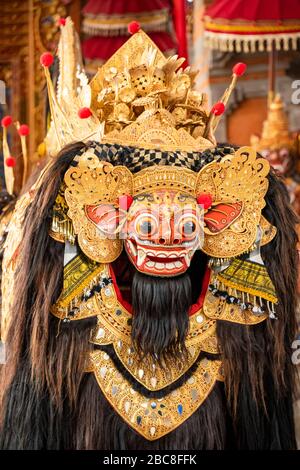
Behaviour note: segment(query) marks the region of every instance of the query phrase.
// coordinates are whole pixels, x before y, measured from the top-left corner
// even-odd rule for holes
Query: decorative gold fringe
[[[276,50],[282,50],[286,51],[291,50],[297,50],[297,43],[300,36],[300,32],[276,34],[248,35],[243,35],[205,31],[205,45],[207,47],[225,52],[231,52],[235,51],[239,53],[242,52],[246,53],[253,52],[261,52],[265,51],[270,52],[272,48],[273,43]]]
[[[129,36],[128,29],[128,25],[125,26],[121,24],[112,25],[108,26],[107,24],[95,23],[85,19],[83,22],[83,27],[82,29],[83,33],[89,36],[115,37],[120,36]],[[142,29],[146,32],[166,32],[166,21],[164,20],[160,22],[154,22],[150,24],[142,24]]]
[[[247,299],[251,298],[255,300],[254,304],[260,304],[260,299],[263,299],[275,304],[276,304],[278,300],[277,297],[262,291],[254,289],[249,287],[245,287],[238,284],[230,281],[221,277],[221,274],[215,277],[213,284],[220,290],[224,290],[230,295],[240,298],[244,293],[247,297]],[[247,300],[247,302],[254,303],[250,300]]]
[[[67,218],[66,217],[63,221],[58,217],[55,214],[52,219],[52,222],[51,227],[49,233],[50,236],[57,241],[64,243],[66,240],[73,244],[75,243],[76,237],[71,219]]]
[[[94,15],[87,13],[84,14],[82,29],[83,33],[93,36],[112,36],[129,35],[128,28],[128,24],[134,21],[138,21],[142,29],[147,32],[156,32],[167,31],[167,27],[169,15],[168,8],[156,11],[135,13],[136,14],[126,14],[122,15],[118,14],[106,15]]]
[[[66,316],[69,312],[75,308],[82,306],[82,301],[81,297],[87,290],[91,290],[99,281],[101,277],[101,273],[103,272],[103,265],[99,265],[101,266],[97,266],[95,270],[85,277],[84,281],[77,287],[68,295],[64,298],[63,292],[54,306],[54,310],[59,310],[64,309]]]

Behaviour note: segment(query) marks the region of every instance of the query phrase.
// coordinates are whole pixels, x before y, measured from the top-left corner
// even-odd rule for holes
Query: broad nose
[[[160,245],[164,246],[165,245],[170,245],[177,244],[181,241],[180,240],[174,239],[174,215],[172,214],[163,214],[160,220],[160,224],[158,236],[155,242]]]

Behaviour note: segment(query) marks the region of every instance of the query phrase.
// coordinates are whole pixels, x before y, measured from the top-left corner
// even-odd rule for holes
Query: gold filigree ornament
[[[207,292],[203,307],[199,307],[189,318],[189,329],[186,341],[188,355],[170,363],[165,368],[154,359],[143,358],[142,362],[132,346],[131,333],[132,315],[119,300],[114,284],[106,284],[86,302],[82,302],[82,307],[71,320],[78,320],[97,315],[97,324],[91,335],[90,342],[98,347],[112,346],[119,361],[133,379],[149,392],[166,392],[163,398],[147,398],[147,393],[137,391],[118,369],[108,353],[104,350],[95,350],[87,354],[86,372],[94,373],[100,388],[117,413],[135,430],[149,440],[155,440],[170,432],[180,425],[198,409],[212,390],[217,380],[223,381],[222,363],[216,355],[220,353],[216,333],[217,321],[225,320],[230,322],[251,325],[259,323],[266,319],[266,315],[255,316],[249,311],[241,311],[237,305],[231,305]],[[67,290],[52,308],[52,313],[60,319],[65,318],[65,310],[67,306],[64,302],[68,289],[66,285]],[[108,279],[111,273],[109,265],[101,265],[101,277]],[[201,351],[215,355],[216,360],[198,359]],[[69,296],[69,302],[73,305],[74,299]],[[185,380],[179,380],[187,373]],[[166,387],[170,387],[170,391],[166,391]]]
[[[109,263],[115,260],[120,254],[122,250],[122,241],[117,238],[111,239],[107,238],[91,220],[85,215],[85,205],[110,204],[115,204],[119,196],[133,192],[132,173],[124,166],[115,167],[111,164],[99,161],[98,157],[90,151],[85,153],[78,158],[78,166],[69,168],[65,175],[65,182],[67,187],[65,193],[65,198],[69,208],[68,215],[72,219],[74,230],[78,237],[79,246],[86,255],[97,262],[105,263]]]
[[[221,161],[208,164],[200,171],[197,183],[196,192],[207,193],[211,195],[215,203],[220,202],[234,203],[238,202],[242,203],[243,208],[239,217],[230,226],[220,233],[212,233],[206,227],[205,230],[204,244],[202,250],[210,256],[222,258],[231,258],[237,256],[250,249],[255,241],[257,234],[257,229],[261,220],[261,212],[265,204],[264,197],[268,188],[268,181],[267,176],[269,172],[269,164],[267,160],[263,158],[257,158],[256,152],[250,147],[242,147],[232,156],[224,157]],[[272,236],[275,236],[274,230]]]
[[[98,345],[112,345],[117,356],[125,368],[135,380],[149,390],[154,391],[162,390],[169,385],[175,382],[184,374],[189,370],[196,361],[201,351],[203,351],[213,354],[219,353],[216,335],[216,322],[206,316],[201,308],[190,317],[189,331],[185,342],[187,350],[187,354],[178,355],[176,361],[170,359],[168,364],[162,365],[150,357],[144,357],[142,361],[132,345],[131,334],[131,330],[132,314],[127,311],[117,299],[115,293],[111,291],[111,296],[107,297],[105,291],[94,296],[94,312],[98,312],[97,317],[97,324],[91,337],[91,343]]]
[[[239,306],[232,304],[228,304],[225,299],[216,298],[212,293],[208,292],[205,298],[203,309],[204,314],[210,319],[219,320],[246,325],[254,325],[260,323],[264,321],[268,318],[268,314],[264,313],[257,315],[253,314],[250,310],[241,310]]]
[[[264,216],[261,216],[260,223],[260,227],[262,231],[262,237],[260,243],[261,247],[267,244],[272,241],[275,236],[277,232],[277,228],[268,222]]]
[[[192,91],[196,81],[197,72],[188,67],[182,68],[186,59],[175,56],[166,58],[147,34],[141,30],[132,35],[106,62],[89,83],[83,68],[78,46],[78,37],[71,19],[67,17],[65,26],[61,30],[61,36],[58,49],[59,69],[58,88],[53,84],[47,62],[42,61],[47,82],[51,119],[51,124],[46,140],[47,149],[53,157],[65,144],[78,140],[86,142],[92,140],[128,146],[165,150],[200,151],[216,145],[214,134],[220,117],[215,116],[213,109],[209,111],[207,95],[203,93]],[[220,101],[226,104],[237,80],[235,72],[229,86]]]
[[[100,231],[99,227],[87,216],[85,207],[93,205],[106,204],[116,205],[119,195],[130,195],[134,196],[163,189],[168,190],[177,190],[196,198],[198,194],[210,194],[213,200],[212,207],[221,204],[240,204],[241,212],[229,226],[218,232],[212,232],[208,227],[204,227],[205,236],[202,250],[210,256],[220,258],[232,258],[248,251],[256,240],[258,226],[261,224],[263,232],[263,245],[274,237],[276,230],[262,217],[261,212],[265,204],[264,197],[268,188],[268,181],[269,163],[262,157],[257,158],[256,152],[249,147],[242,147],[233,155],[229,155],[207,165],[198,173],[188,169],[171,166],[154,166],[144,169],[134,175],[124,166],[114,166],[106,162],[100,161],[96,155],[90,151],[77,158],[78,165],[69,169],[66,173],[65,178],[66,189],[65,196],[69,208],[68,215],[72,220],[79,244],[83,252],[93,260],[103,263],[113,262],[122,251],[122,242],[116,236],[112,239]]]
[[[212,361],[205,359],[201,360],[197,368],[186,382],[163,397],[158,399],[148,398],[139,392],[133,389],[129,381],[124,378],[117,370],[112,360],[105,351],[91,353],[91,360],[93,365],[94,373],[100,388],[106,398],[115,410],[125,421],[131,427],[148,440],[152,441],[160,438],[174,430],[193,414],[201,405],[207,397],[213,388],[217,380],[223,380],[221,368],[221,361],[216,360]]]

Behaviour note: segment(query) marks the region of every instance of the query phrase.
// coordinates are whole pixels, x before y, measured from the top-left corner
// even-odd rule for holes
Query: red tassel
[[[15,167],[16,163],[16,159],[14,157],[10,156],[11,157],[8,157],[5,161],[6,166],[9,167]]]
[[[124,195],[119,197],[119,207],[124,210],[128,211],[133,202],[133,197],[129,195]]]
[[[9,115],[7,115],[3,117],[1,121],[1,126],[6,128],[10,126],[11,125],[13,121],[11,116]]]
[[[60,26],[65,26],[66,22],[66,18],[61,17],[60,19],[59,17],[58,24]]]
[[[203,206],[204,209],[207,209],[211,207],[212,203],[213,200],[211,195],[203,193],[204,194],[200,194],[197,198],[197,203],[202,206]]]
[[[25,136],[29,135],[30,131],[29,126],[25,124],[23,124],[19,127],[18,132],[20,136]]]
[[[92,114],[91,109],[87,107],[83,107],[78,110],[78,115],[81,119],[85,119],[90,117]]]
[[[223,102],[218,102],[214,104],[211,110],[211,113],[217,116],[219,116],[223,114],[225,110],[225,106]]]
[[[53,63],[54,59],[53,55],[49,52],[46,52],[41,55],[40,60],[41,65],[43,65],[45,67],[50,67]]]
[[[247,66],[246,64],[241,62],[241,63],[236,63],[232,69],[233,74],[237,75],[238,76],[242,76],[245,72],[247,68]]]
[[[133,35],[133,34],[137,33],[140,29],[140,24],[136,21],[132,21],[132,22],[128,24],[128,32]]]

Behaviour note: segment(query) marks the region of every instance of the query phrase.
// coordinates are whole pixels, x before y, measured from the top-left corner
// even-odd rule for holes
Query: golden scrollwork
[[[212,194],[214,202],[226,202],[230,203],[239,202],[243,202],[243,209],[237,220],[221,233],[211,234],[205,234],[204,241],[203,251],[211,256],[223,258],[229,258],[237,256],[250,249],[256,239],[258,226],[261,218],[261,211],[265,204],[264,197],[268,188],[268,181],[267,177],[269,170],[269,163],[264,158],[257,158],[256,152],[251,147],[241,147],[233,157],[229,156],[218,162],[213,162],[205,166],[199,174],[196,191]]]
[[[121,252],[122,244],[118,238],[112,239],[106,238],[96,225],[86,216],[85,209],[86,205],[109,204],[115,204],[119,196],[127,194],[133,196],[162,189],[171,190],[177,190],[195,197],[199,194],[207,193],[212,196],[213,206],[222,203],[241,203],[242,209],[240,213],[228,227],[220,232],[213,233],[205,232],[203,251],[212,257],[227,258],[238,256],[251,248],[257,236],[257,228],[261,222],[263,226],[263,243],[272,239],[275,234],[275,229],[260,215],[265,203],[264,197],[268,188],[268,181],[269,163],[264,159],[257,156],[254,150],[249,147],[242,147],[234,154],[208,164],[197,173],[185,168],[170,166],[153,166],[142,170],[134,175],[125,166],[116,166],[100,161],[96,155],[91,152],[87,152],[77,158],[78,166],[69,168],[65,176],[66,190],[65,195],[69,208],[68,216],[72,219],[75,232],[78,236],[79,245],[85,254],[95,260],[103,263],[110,262],[117,258]]]
[[[262,322],[268,318],[268,314],[261,314],[260,316],[252,314],[250,310],[241,310],[239,306],[233,304],[229,304],[223,299],[214,297],[209,291],[205,297],[205,301],[203,306],[203,310],[206,316],[211,319],[220,320],[247,325],[254,325]]]
[[[141,393],[135,390],[131,385],[118,371],[107,353],[103,351],[92,353],[90,358],[93,366],[93,370],[99,386],[103,393],[114,409],[127,423],[131,427],[150,441],[158,439],[174,430],[194,413],[205,400],[213,388],[217,380],[223,380],[220,361],[210,361],[206,359],[201,360],[196,370],[185,383],[161,398],[156,399],[148,398]]]
[[[108,203],[115,204],[119,196],[132,192],[133,186],[132,175],[126,167],[115,167],[108,163],[100,162],[97,156],[91,152],[86,152],[78,158],[78,166],[69,168],[65,175],[65,180],[66,186],[65,197],[69,208],[68,215],[72,219],[74,230],[78,237],[78,243],[83,252],[92,259],[99,262],[104,263],[112,262],[120,255],[122,248],[122,241],[117,238],[112,239],[108,239],[89,218],[85,215],[85,206],[102,203]]]

